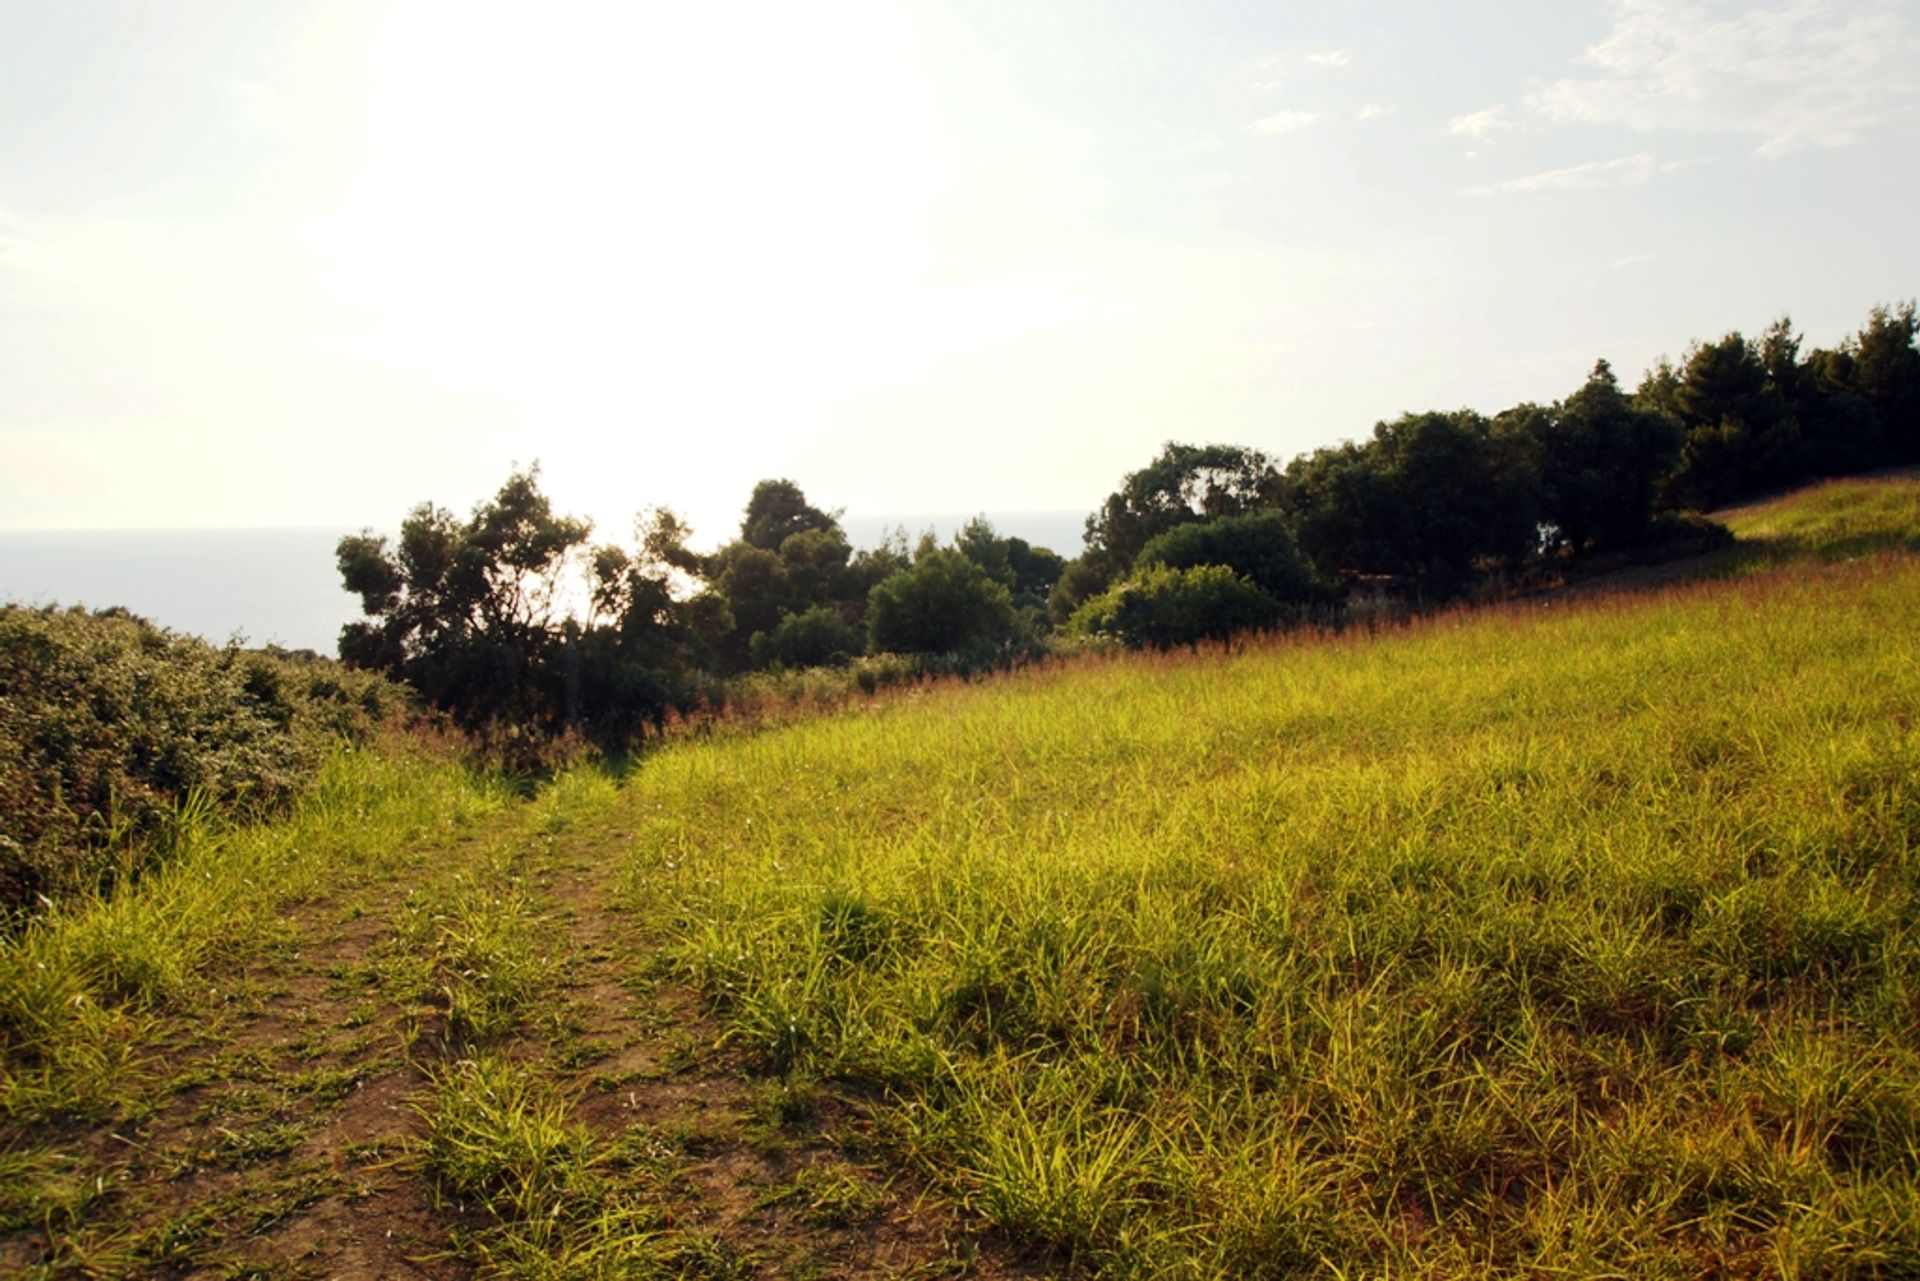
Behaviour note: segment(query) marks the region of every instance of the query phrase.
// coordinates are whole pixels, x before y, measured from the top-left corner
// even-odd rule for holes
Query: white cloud
[[[1517,127],[1506,118],[1506,109],[1504,105],[1496,105],[1473,113],[1456,116],[1449,121],[1448,130],[1450,134],[1475,138],[1485,138],[1494,133],[1511,130]]]
[[[1659,256],[1657,253],[1644,253],[1624,257],[1614,260],[1611,265],[1613,269],[1620,270],[1651,263],[1657,260]]]
[[[1607,188],[1645,184],[1659,168],[1651,153],[1642,153],[1610,161],[1597,161],[1544,172],[1494,184],[1467,189],[1469,194],[1482,195],[1550,190]]]
[[[1349,52],[1343,49],[1335,49],[1312,53],[1307,56],[1307,62],[1315,65],[1339,68],[1348,66],[1351,60]]]
[[[1356,113],[1356,118],[1363,121],[1377,119],[1392,113],[1395,109],[1394,104],[1368,103],[1361,106]]]
[[[1527,106],[1556,121],[1623,125],[1632,129],[1759,134],[1758,154],[1771,156],[1810,146],[1846,146],[1876,135],[1920,128],[1920,43],[1900,9],[1886,0],[1797,0],[1722,17],[1684,0],[1614,0],[1611,31],[1581,57],[1596,74],[1560,79],[1529,94]]]
[[[1288,110],[1273,114],[1254,122],[1251,128],[1258,132],[1270,134],[1279,134],[1300,131],[1311,127],[1319,121],[1321,115],[1317,112]]]

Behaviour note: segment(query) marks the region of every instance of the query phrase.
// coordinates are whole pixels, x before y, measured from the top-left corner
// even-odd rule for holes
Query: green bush
[[[873,587],[869,597],[868,629],[874,651],[922,654],[950,654],[996,645],[1009,638],[1015,622],[1010,592],[959,551],[930,549],[919,556],[911,569],[897,573]]]
[[[864,651],[864,640],[858,628],[847,622],[836,607],[819,604],[800,613],[787,615],[770,631],[755,633],[750,643],[750,661],[755,668],[763,668],[776,664],[791,668],[843,665]]]
[[[1160,566],[1183,570],[1203,565],[1225,566],[1278,601],[1308,603],[1327,599],[1331,594],[1317,583],[1313,566],[1301,552],[1282,512],[1272,508],[1239,515],[1176,526],[1147,542],[1136,562],[1136,568]]]
[[[1286,615],[1281,603],[1246,579],[1221,565],[1203,565],[1182,569],[1154,566],[1140,571],[1081,606],[1072,619],[1072,630],[1085,634],[1114,636],[1130,647],[1167,648],[1226,638],[1240,631],[1275,627]]]
[[[404,704],[398,686],[314,656],[215,647],[156,627],[120,609],[97,612],[0,605],[0,919],[18,920],[38,903],[138,873],[141,860],[163,851],[169,825],[222,813],[252,815],[283,805],[305,786],[331,743],[361,737]]]

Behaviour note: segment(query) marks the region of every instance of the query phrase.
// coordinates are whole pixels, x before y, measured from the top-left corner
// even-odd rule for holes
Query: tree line
[[[549,734],[571,727],[607,747],[625,746],[668,717],[724,701],[728,680],[756,670],[844,665],[871,654],[909,654],[967,669],[1043,652],[1061,636],[1109,636],[1133,646],[1169,646],[1310,620],[1334,622],[1357,590],[1423,603],[1450,600],[1490,576],[1551,573],[1607,553],[1679,554],[1725,535],[1693,513],[1807,478],[1920,461],[1920,321],[1912,304],[1874,309],[1864,327],[1833,348],[1807,351],[1785,317],[1752,340],[1735,331],[1655,366],[1629,393],[1604,359],[1567,398],[1486,415],[1470,410],[1410,414],[1376,425],[1370,436],[1280,462],[1257,448],[1169,443],[1088,516],[1081,554],[1070,560],[974,519],[943,545],[931,535],[854,550],[836,514],[814,506],[791,479],[756,484],[735,537],[712,553],[690,549],[691,529],[667,508],[640,520],[632,547],[592,543],[589,523],[554,512],[533,469],[517,473],[466,519],[428,503],[412,509],[395,541],[366,532],[340,540],[337,565],[366,616],[341,632],[342,659],[401,679],[469,730]]]

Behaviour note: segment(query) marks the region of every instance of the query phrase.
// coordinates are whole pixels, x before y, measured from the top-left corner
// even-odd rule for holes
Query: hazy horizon
[[[1232,3],[1069,9],[1003,0],[864,0],[669,8],[576,4],[540,10],[433,2],[230,0],[178,10],[108,0],[45,5],[3,1],[10,38],[0,58],[0,324],[15,359],[0,392],[0,528],[391,526],[421,500],[465,512],[535,459],[554,505],[623,532],[638,510],[667,504],[703,531],[729,528],[758,479],[790,477],[821,507],[880,511],[1089,510],[1169,439],[1242,443],[1287,459],[1411,410],[1502,407],[1565,396],[1603,356],[1631,383],[1661,355],[1790,313],[1810,346],[1837,342],[1879,304],[1920,293],[1920,255],[1909,217],[1920,190],[1920,0],[1840,0],[1826,5],[1615,0],[1551,6],[1359,4],[1320,10]]]
[[[197,528],[0,530],[0,604],[96,608],[119,606],[154,623],[219,644],[238,634],[250,645],[276,644],[333,655],[340,627],[361,617],[358,600],[343,589],[332,553],[338,538],[351,531],[328,525]],[[1022,537],[1070,557],[1081,551],[1078,534],[1085,512],[848,514],[843,523],[855,548],[876,546],[893,528],[904,527],[910,539],[929,527],[945,542],[959,525],[979,514],[987,517],[1003,535]],[[696,547],[712,548],[737,532],[737,527],[694,539]],[[1075,534],[1070,546],[1047,540],[1065,531]],[[397,533],[397,525],[376,528],[376,532]]]

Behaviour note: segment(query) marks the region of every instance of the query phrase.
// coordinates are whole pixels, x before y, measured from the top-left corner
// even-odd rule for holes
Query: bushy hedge
[[[1286,607],[1251,582],[1223,565],[1202,565],[1180,569],[1157,566],[1142,569],[1081,606],[1072,619],[1072,628],[1086,635],[1115,637],[1130,647],[1163,649],[1210,640],[1223,640],[1239,632],[1276,627],[1286,619]]]
[[[404,705],[399,686],[311,655],[217,647],[164,630],[125,612],[0,605],[0,922],[16,922],[41,903],[135,873],[181,813],[254,815],[282,804],[300,792],[332,743],[360,738]]]

